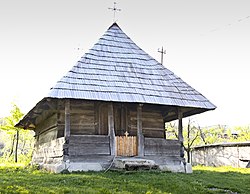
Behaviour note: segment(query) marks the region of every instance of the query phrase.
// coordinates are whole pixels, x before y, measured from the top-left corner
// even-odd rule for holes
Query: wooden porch
[[[65,149],[64,154],[69,155],[70,153],[67,149],[67,147],[73,151],[78,152],[90,153],[105,154],[109,154],[113,156],[136,156],[143,157],[154,153],[161,154],[169,154],[169,147],[170,146],[169,142],[175,142],[175,146],[177,145],[176,142],[178,142],[178,156],[184,157],[183,143],[182,126],[182,112],[180,111],[178,112],[179,124],[179,128],[178,141],[171,140],[166,140],[164,136],[161,138],[152,138],[144,137],[143,130],[143,122],[142,112],[143,104],[138,104],[136,111],[136,135],[129,135],[127,131],[122,135],[117,136],[115,128],[114,107],[113,103],[108,103],[107,110],[107,124],[108,132],[107,136],[103,135],[78,135],[71,134],[70,103],[69,99],[65,103],[65,127],[64,131],[65,143]],[[80,150],[74,146],[79,146],[84,144],[84,151]],[[121,113],[121,117],[120,124],[124,123],[124,120]],[[176,149],[172,149],[175,151],[176,155]],[[109,149],[107,148],[109,143]],[[147,148],[145,151],[145,147]],[[164,131],[164,129],[161,130]]]

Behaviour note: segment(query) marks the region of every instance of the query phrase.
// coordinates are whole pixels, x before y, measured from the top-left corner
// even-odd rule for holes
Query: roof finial
[[[114,2],[114,4],[113,8],[107,8],[113,11],[114,13],[113,18],[113,22],[117,21],[116,20],[116,13],[117,11],[121,11],[121,9],[118,9],[116,6],[116,2]]]
[[[159,54],[160,52],[161,54],[161,63],[163,66],[163,55],[166,54],[166,50],[164,50],[163,46],[160,51],[160,49],[158,49]]]

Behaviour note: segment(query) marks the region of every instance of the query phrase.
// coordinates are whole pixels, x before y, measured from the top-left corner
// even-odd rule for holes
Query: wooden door
[[[137,156],[137,137],[135,136],[116,136],[116,155],[119,156]]]

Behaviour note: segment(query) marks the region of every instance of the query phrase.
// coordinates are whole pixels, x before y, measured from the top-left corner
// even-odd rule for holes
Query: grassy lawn
[[[194,167],[194,174],[187,174],[152,171],[136,172],[118,172],[110,171],[106,173],[100,172],[73,173],[69,174],[53,174],[41,171],[28,169],[21,167],[2,167],[0,169],[0,193],[81,193],[145,193],[149,194],[154,193],[164,193],[183,194],[188,193],[192,194],[207,193],[246,193],[244,194],[250,193],[250,169],[222,168],[200,167]]]

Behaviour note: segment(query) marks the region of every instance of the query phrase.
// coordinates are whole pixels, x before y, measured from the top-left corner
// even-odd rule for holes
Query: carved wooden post
[[[184,158],[184,153],[183,140],[184,142],[183,133],[183,127],[182,122],[183,114],[180,107],[179,109],[178,107],[178,139],[181,145],[180,153],[180,157]]]
[[[115,155],[116,153],[115,135],[114,124],[114,118],[113,107],[113,103],[110,103],[108,106],[108,128],[109,132],[108,130],[108,135],[110,138],[110,151],[111,155]]]
[[[139,104],[137,107],[137,134],[138,150],[138,156],[139,156],[143,157],[144,155],[144,137],[142,131],[142,108],[143,104]]]
[[[65,140],[64,151],[64,155],[69,155],[68,151],[68,147],[70,135],[70,101],[68,98],[65,102],[65,123],[64,136]]]

